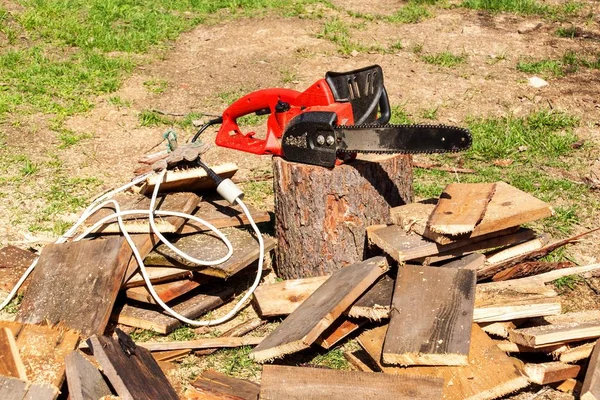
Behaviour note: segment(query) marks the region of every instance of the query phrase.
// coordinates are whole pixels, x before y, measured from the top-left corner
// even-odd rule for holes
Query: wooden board
[[[441,264],[440,267],[449,268],[467,269],[476,270],[483,266],[485,262],[485,257],[483,254],[475,253],[470,254],[466,255],[452,261]]]
[[[564,381],[564,380],[577,377],[580,371],[581,367],[577,365],[566,364],[558,361],[542,363],[529,363],[525,364],[524,369],[525,374],[526,374],[531,382],[541,385]]]
[[[137,346],[126,334],[120,334],[118,340],[109,337],[92,335],[87,341],[96,359],[101,366],[104,374],[109,380],[112,386],[120,397],[125,399],[148,400],[162,399],[167,400],[171,399],[175,400],[179,399],[177,394],[148,350]]]
[[[191,279],[186,279],[156,284],[153,287],[159,297],[163,302],[167,303],[181,296],[186,294],[200,286],[202,283],[206,284],[209,280],[209,279],[198,274],[194,274]],[[146,286],[137,286],[125,290],[125,296],[129,299],[146,303],[157,304]]]
[[[263,341],[263,337],[248,336],[246,337],[230,337],[208,338],[185,341],[176,341],[154,342],[149,341],[138,343],[138,345],[150,351],[166,351],[186,349],[203,349],[228,348],[257,345]]]
[[[280,357],[307,348],[362,294],[375,282],[377,278],[387,271],[388,265],[385,257],[374,257],[365,261],[349,266],[337,271],[276,328],[268,337],[249,354],[250,358],[260,362]]]
[[[515,265],[495,274],[492,278],[493,281],[501,281],[510,279],[514,279],[531,276],[564,268],[570,268],[576,266],[572,261],[563,262],[531,261],[533,262],[523,262]]]
[[[596,400],[600,399],[600,340],[596,341],[590,358],[581,390],[581,400]]]
[[[572,363],[589,358],[591,355],[595,345],[595,341],[590,343],[586,343],[576,346],[570,348],[560,353],[559,360],[564,363]]]
[[[16,322],[10,322],[0,321],[0,328],[8,328],[16,338],[16,344],[26,373],[27,381],[47,385],[55,389],[57,394],[64,380],[65,374],[64,357],[76,348],[79,342],[79,334],[74,331],[59,327],[23,324]]]
[[[196,274],[188,268],[185,269],[181,268],[167,267],[147,266],[146,271],[152,283],[157,284],[180,280],[192,280]],[[126,289],[136,287],[145,286],[145,282],[142,275],[138,270],[129,280],[122,285],[122,289]]]
[[[325,349],[329,349],[359,329],[367,322],[364,320],[355,321],[342,317],[335,321],[333,325],[328,328],[316,341],[315,343]]]
[[[263,369],[260,396],[260,400],[296,400],[313,399],[346,400],[350,398],[361,399],[396,400],[407,399],[441,399],[443,380],[434,378],[417,376],[399,376],[353,371],[346,371],[273,365],[265,365]]]
[[[239,379],[231,377],[213,370],[205,370],[199,377],[194,380],[191,384],[199,393],[209,399],[238,400],[257,400],[260,392],[260,385],[245,379]]]
[[[160,194],[157,198],[155,209],[169,211],[192,210],[196,207],[200,200],[199,196],[193,193],[187,192],[179,192],[177,193]],[[151,198],[142,194],[120,193],[112,198],[117,201],[121,211],[134,210],[148,210],[150,206]],[[124,225],[129,233],[148,233],[152,231],[148,220],[148,214],[123,215]],[[174,233],[185,220],[179,217],[167,216],[169,217],[155,216],[155,222],[160,232],[165,233]],[[100,209],[86,220],[84,226],[85,229],[89,228],[102,219],[115,213],[114,205],[110,204]],[[103,234],[116,233],[122,233],[116,219],[99,226],[94,232]]]
[[[25,271],[37,257],[37,255],[29,251],[21,249],[14,246],[10,245],[0,249],[0,291],[10,292],[19,280]],[[27,288],[31,280],[30,276],[24,283],[18,293],[23,293]]]
[[[514,342],[523,345],[531,347],[537,347],[550,344],[577,341],[600,337],[600,320],[591,320],[593,321],[572,322],[555,324],[526,328],[516,329],[509,332],[509,339]]]
[[[290,314],[305,300],[329,279],[330,275],[323,276],[286,280],[271,284],[263,284],[257,287],[253,295],[253,301],[258,313],[262,318],[266,318]]]
[[[18,348],[12,331],[8,328],[5,327],[0,329],[0,375],[4,376],[17,378],[23,380],[27,380],[27,377],[25,369],[20,357]]]
[[[163,244],[158,245],[143,261],[147,265],[172,266],[176,268],[192,268],[199,273],[224,278],[229,278],[259,259],[259,249],[258,242],[254,235],[249,230],[234,228],[227,228],[222,230],[223,234],[230,240],[234,251],[230,259],[221,264],[213,266],[200,266],[185,260]],[[178,237],[172,241],[177,248],[195,258],[209,261],[216,260],[227,254],[227,248],[220,238],[210,231]],[[265,254],[276,246],[276,241],[271,237],[263,235]]]
[[[488,204],[494,193],[496,185],[493,183],[450,183],[444,190],[428,222],[429,229],[434,232],[452,236],[470,233],[482,219]]]
[[[164,334],[167,334],[183,324],[180,321],[165,312],[159,306],[145,303],[130,303],[125,304],[117,304],[111,316],[112,320],[122,324],[139,328],[151,330]],[[232,298],[235,292],[232,282],[228,282],[222,286],[207,285],[207,287],[201,286],[185,295],[175,300],[169,306],[178,313],[188,318],[194,319],[224,304]]]
[[[7,400],[52,400],[56,399],[59,393],[59,390],[47,384],[41,383],[29,383],[17,378],[0,376],[0,399]]]
[[[204,196],[193,215],[198,217],[208,222],[218,229],[248,225],[249,221],[239,205],[232,205],[227,201],[223,199],[218,199],[214,196]],[[178,229],[177,233],[182,234],[196,233],[205,231],[209,228],[193,220],[189,220]],[[248,204],[247,206],[253,219],[257,224],[270,221],[270,216],[268,212],[257,210]]]
[[[73,351],[65,357],[67,382],[69,391],[69,396],[70,400],[79,400],[98,399],[104,396],[112,395],[111,391],[99,370],[78,351]]]
[[[443,398],[447,400],[482,399],[493,399],[516,391],[527,386],[528,381],[517,368],[512,359],[497,347],[492,339],[488,336],[474,323],[470,342],[469,361],[467,366],[445,367],[423,366],[405,367],[385,366],[381,361],[383,343],[387,329],[386,325],[363,332],[358,338],[359,343],[369,355],[373,364],[378,370],[387,374],[406,375],[422,375],[443,378],[445,383],[443,394]]]
[[[383,351],[383,361],[390,364],[411,365],[467,365],[468,359],[469,345],[475,297],[475,271],[466,269],[422,267],[406,265],[399,268],[395,286],[389,327],[387,331]]]
[[[382,319],[389,318],[389,313],[395,281],[387,274],[384,275],[355,302],[347,313],[349,317],[356,318],[364,318],[375,321],[379,321]]]
[[[160,184],[160,192],[195,191],[211,189],[215,188],[215,182],[209,177],[202,167],[178,170],[169,170]],[[226,163],[211,167],[213,171],[222,178],[231,178],[237,172],[238,168],[236,164],[232,163]],[[140,193],[145,194],[151,194],[158,180],[159,174],[152,174],[140,188]]]
[[[66,326],[81,332],[83,337],[104,332],[132,253],[124,238],[119,237],[102,240],[87,240],[48,245],[43,249],[38,263],[32,274],[32,282],[24,297],[16,318],[20,322],[35,324],[46,322],[52,324],[62,323]]]

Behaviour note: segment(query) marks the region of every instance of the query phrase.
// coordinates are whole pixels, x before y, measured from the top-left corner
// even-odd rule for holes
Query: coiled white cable
[[[86,208],[77,222],[62,236],[55,243],[64,243],[68,238],[73,237],[80,225],[90,216],[98,210],[109,204],[114,206],[115,212],[99,221],[75,238],[74,242],[80,240],[96,230],[100,226],[107,222],[116,218],[121,231],[131,248],[143,278],[149,291],[155,302],[159,305],[168,313],[179,320],[193,326],[209,326],[221,324],[236,315],[253,293],[260,282],[262,276],[264,257],[264,242],[261,234],[248,209],[239,196],[235,200],[248,219],[256,235],[259,245],[259,257],[256,277],[252,285],[245,294],[236,304],[233,309],[224,316],[215,320],[199,321],[190,319],[176,312],[160,299],[154,288],[144,265],[143,259],[125,226],[123,219],[124,216],[135,214],[144,214],[148,216],[152,232],[157,235],[160,241],[180,256],[193,263],[205,266],[218,265],[230,258],[233,252],[231,242],[213,225],[196,216],[174,211],[155,210],[156,200],[158,196],[160,185],[167,171],[163,169],[158,178],[151,199],[149,210],[131,210],[121,211],[117,202],[113,199],[105,200],[115,194],[123,191],[145,180],[149,174],[142,176],[119,188],[102,195]],[[228,248],[227,254],[217,260],[200,260],[185,253],[178,249],[164,237],[157,227],[154,219],[155,215],[162,216],[175,216],[193,220],[207,227],[219,237]],[[28,268],[10,293],[0,306],[0,311],[10,303],[25,280],[37,264],[39,257]]]

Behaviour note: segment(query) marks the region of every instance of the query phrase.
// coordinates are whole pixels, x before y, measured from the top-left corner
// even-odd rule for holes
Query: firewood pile
[[[374,225],[367,227],[369,258],[340,268],[328,275],[264,282],[254,292],[251,305],[259,316],[213,337],[188,341],[162,341],[136,342],[126,333],[137,327],[166,335],[184,324],[163,310],[148,291],[137,262],[115,221],[102,221],[116,209],[109,204],[91,216],[83,228],[94,231],[86,239],[44,246],[33,272],[20,290],[22,300],[14,321],[0,321],[0,399],[10,399],[103,398],[142,399],[442,399],[496,399],[535,385],[548,386],[586,398],[600,398],[599,364],[600,311],[563,312],[558,294],[551,282],[574,275],[593,276],[600,268],[600,264],[577,266],[572,263],[543,261],[550,252],[577,240],[592,231],[559,241],[525,226],[554,214],[550,205],[504,182],[448,185],[440,197],[391,208],[392,225]],[[157,208],[190,213],[221,229],[233,245],[233,256],[222,264],[198,267],[159,241],[144,215],[124,216],[124,223],[143,258],[147,274],[161,300],[186,318],[201,319],[213,310],[228,305],[245,290],[260,256],[256,240],[241,209],[216,198],[210,181],[202,171],[188,170],[171,174],[158,198]],[[185,388],[166,378],[176,362],[187,355],[208,356],[222,347],[255,346],[248,356],[262,367],[261,384],[206,370]],[[218,260],[228,250],[219,238],[201,223],[175,216],[157,217],[157,226],[177,247],[196,258]],[[294,365],[293,358],[316,349],[329,350],[356,338],[359,348],[344,355],[354,370],[345,371]],[[0,290],[9,291],[37,255],[10,245],[0,250]],[[116,198],[122,210],[148,209],[154,182],[150,179]],[[251,332],[268,321],[282,322],[264,338]],[[269,223],[270,215],[264,211],[249,209],[256,223]],[[214,168],[220,176],[233,177],[236,165],[227,164]],[[278,240],[265,234],[266,259]]]

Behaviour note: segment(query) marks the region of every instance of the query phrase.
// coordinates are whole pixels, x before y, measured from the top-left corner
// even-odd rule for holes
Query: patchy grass
[[[483,10],[493,12],[508,12],[523,15],[538,15],[551,20],[560,20],[577,15],[584,5],[580,2],[570,1],[560,4],[552,5],[534,0],[464,0],[461,4],[462,7],[478,10]]]
[[[409,1],[406,5],[400,8],[393,14],[385,18],[386,21],[393,23],[414,24],[420,22],[425,19],[431,18],[433,15],[429,9],[420,2],[414,1]]]
[[[467,58],[466,54],[457,55],[447,51],[436,54],[422,55],[421,60],[429,64],[435,65],[448,68],[451,68],[466,62]]]
[[[145,81],[143,84],[146,89],[151,92],[154,93],[161,94],[159,93],[164,93],[168,87],[168,81],[167,81],[163,79],[153,79],[151,80]]]
[[[581,282],[585,279],[578,275],[569,275],[557,279],[551,282],[560,292],[564,292],[568,290],[573,290],[577,284],[577,283]]]

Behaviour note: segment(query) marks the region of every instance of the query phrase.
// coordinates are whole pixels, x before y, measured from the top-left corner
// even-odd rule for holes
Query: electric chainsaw
[[[357,153],[434,153],[455,152],[468,149],[472,141],[469,131],[463,128],[443,125],[389,125],[391,112],[381,67],[375,65],[345,73],[327,72],[325,78],[318,81],[303,92],[287,89],[264,89],[248,94],[231,104],[218,119],[211,121],[198,132],[193,140],[210,124],[222,123],[215,140],[217,145],[256,154],[272,154],[292,161],[333,168],[337,161],[352,158]],[[238,125],[238,119],[252,113],[259,115],[268,115],[266,136],[259,139],[255,132],[243,133]]]

